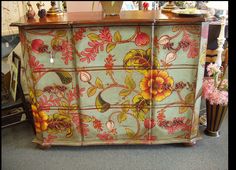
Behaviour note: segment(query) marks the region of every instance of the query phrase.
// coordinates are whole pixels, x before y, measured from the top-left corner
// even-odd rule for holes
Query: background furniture
[[[33,22],[22,19],[18,22],[10,25],[19,27],[27,79],[29,88],[36,131],[34,142],[45,146],[56,145],[73,145],[77,146],[86,145],[121,144],[152,144],[175,143],[192,143],[200,138],[198,129],[200,105],[200,91],[204,70],[208,25],[202,17],[186,18],[180,18],[172,14],[164,14],[158,15],[153,11],[123,11],[118,17],[104,17],[101,12],[91,12],[71,13],[55,18],[49,18],[43,21],[36,18]]]
[[[20,123],[27,121],[32,124],[33,130],[34,128],[33,119],[30,112],[30,107],[29,109],[30,104],[27,102],[26,102],[24,94],[21,86],[20,79],[20,69],[21,63],[19,63],[18,73],[18,77],[17,82],[18,80],[17,89],[17,98],[15,102],[9,91],[10,84],[9,86],[10,80],[10,73],[6,75],[2,74],[2,80],[3,84],[2,91],[1,112],[2,110],[1,116],[2,128],[3,128]],[[15,53],[14,51],[13,53],[13,57],[20,59]],[[24,115],[27,117],[26,118],[22,120],[22,116]]]

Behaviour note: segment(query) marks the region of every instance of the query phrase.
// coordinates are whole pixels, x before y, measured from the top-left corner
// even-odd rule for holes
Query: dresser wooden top
[[[204,17],[180,17],[174,14],[170,13],[162,13],[159,15],[157,11],[145,11],[141,10],[139,11],[121,11],[120,15],[118,16],[104,16],[102,12],[84,12],[64,13],[63,15],[55,16],[48,16],[43,19],[41,19],[37,16],[36,15],[34,19],[28,20],[26,16],[22,17],[19,21],[16,22],[11,24],[10,26],[20,26],[18,27],[25,26],[41,26],[64,25],[69,25],[73,24],[84,25],[109,24],[132,24],[136,23],[141,24],[149,24],[154,23],[158,25],[158,24],[185,23],[194,23],[203,22],[205,21]]]

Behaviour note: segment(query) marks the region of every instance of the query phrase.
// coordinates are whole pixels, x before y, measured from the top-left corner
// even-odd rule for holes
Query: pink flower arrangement
[[[228,103],[228,80],[226,79],[224,79],[224,75],[222,75],[220,68],[220,67],[215,64],[210,63],[207,68],[207,72],[209,76],[212,76],[213,74],[213,77],[208,77],[204,79],[202,89],[202,96],[209,101],[211,105],[215,105],[213,104],[220,105],[227,105]]]

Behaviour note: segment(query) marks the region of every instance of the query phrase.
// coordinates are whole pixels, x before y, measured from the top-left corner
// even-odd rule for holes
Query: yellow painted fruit
[[[36,116],[36,112],[32,112],[34,118]]]
[[[39,113],[39,117],[40,116],[42,120],[47,120],[48,119],[48,115],[47,114],[46,115],[44,111],[40,111]]]
[[[40,123],[39,122],[35,122],[35,126],[36,128],[40,128]]]
[[[41,124],[41,128],[43,131],[47,129],[48,123],[46,122],[42,122]]]
[[[32,92],[31,90],[29,94],[31,98],[34,98],[33,90]]]
[[[37,112],[37,107],[35,105],[31,105],[31,108],[33,112]]]
[[[35,113],[35,117],[34,115],[35,120],[39,120],[40,118],[38,114],[39,113]]]

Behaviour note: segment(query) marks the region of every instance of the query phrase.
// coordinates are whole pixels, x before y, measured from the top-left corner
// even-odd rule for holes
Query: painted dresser
[[[26,75],[32,106],[36,135],[34,142],[44,146],[59,145],[67,145],[80,146],[84,145],[141,144],[188,143],[194,142],[200,138],[198,122],[200,103],[201,88],[204,70],[206,47],[208,31],[208,25],[202,17],[186,18],[180,18],[171,14],[158,14],[152,11],[126,11],[117,16],[104,18],[101,12],[81,13],[69,13],[62,16],[30,20],[23,18],[18,22],[10,25],[19,27]]]

